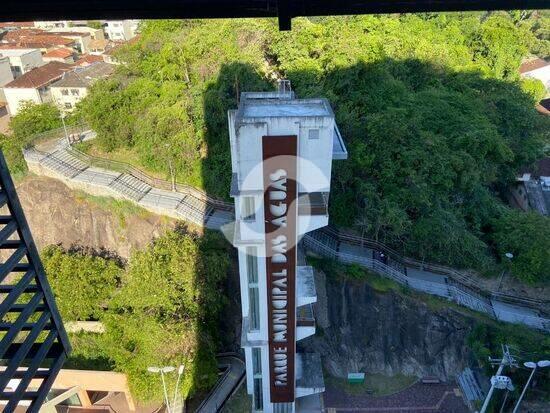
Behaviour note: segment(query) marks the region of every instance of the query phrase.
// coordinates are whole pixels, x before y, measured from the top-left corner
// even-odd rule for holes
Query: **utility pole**
[[[513,387],[511,381],[508,377],[501,375],[505,367],[510,366],[518,367],[514,357],[510,353],[508,345],[502,345],[502,349],[503,357],[500,359],[495,359],[489,358],[490,363],[494,365],[498,364],[499,366],[495,376],[491,377],[491,387],[486,397],[483,405],[479,413],[485,413],[490,401],[495,388],[513,390]]]

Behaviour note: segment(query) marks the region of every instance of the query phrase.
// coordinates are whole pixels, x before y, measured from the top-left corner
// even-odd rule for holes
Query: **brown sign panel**
[[[270,398],[272,403],[294,402],[295,397],[295,370],[296,326],[295,317],[296,265],[297,211],[296,203],[297,193],[297,136],[262,136],[263,158],[264,201],[268,315],[270,387]]]

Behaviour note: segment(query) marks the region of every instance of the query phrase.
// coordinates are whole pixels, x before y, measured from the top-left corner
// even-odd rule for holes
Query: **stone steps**
[[[136,178],[128,174],[123,173],[116,179],[112,181],[109,187],[126,197],[137,202],[141,199],[151,190],[151,186]]]

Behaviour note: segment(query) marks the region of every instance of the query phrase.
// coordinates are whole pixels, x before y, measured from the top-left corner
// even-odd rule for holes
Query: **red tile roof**
[[[62,77],[65,72],[70,70],[74,67],[71,65],[54,61],[43,66],[35,68],[12,81],[4,86],[4,88],[39,88],[45,86]]]
[[[48,58],[62,58],[64,59],[70,57],[74,54],[73,50],[68,49],[64,48],[57,48],[59,49],[54,49],[44,54],[43,57]]]
[[[54,34],[50,34],[42,30],[36,29],[21,29],[7,32],[3,38],[3,42],[12,43],[36,47],[63,46],[67,46],[73,44],[74,40]]]
[[[550,62],[548,62],[542,59],[538,58],[522,63],[519,69],[520,73],[525,73],[550,65]]]
[[[104,61],[103,57],[102,56],[94,55],[82,55],[80,59],[75,62],[75,65],[80,66],[87,66],[94,63]]]

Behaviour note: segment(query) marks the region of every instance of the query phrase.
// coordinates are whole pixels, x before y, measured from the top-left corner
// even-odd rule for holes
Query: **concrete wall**
[[[8,108],[11,116],[15,116],[18,112],[22,103],[27,101],[31,101],[38,104],[43,103],[43,97],[37,89],[25,88],[4,88],[4,92],[6,100],[8,104]]]
[[[524,77],[526,77],[541,80],[545,86],[547,90],[550,90],[550,65],[528,72],[524,73]]]

